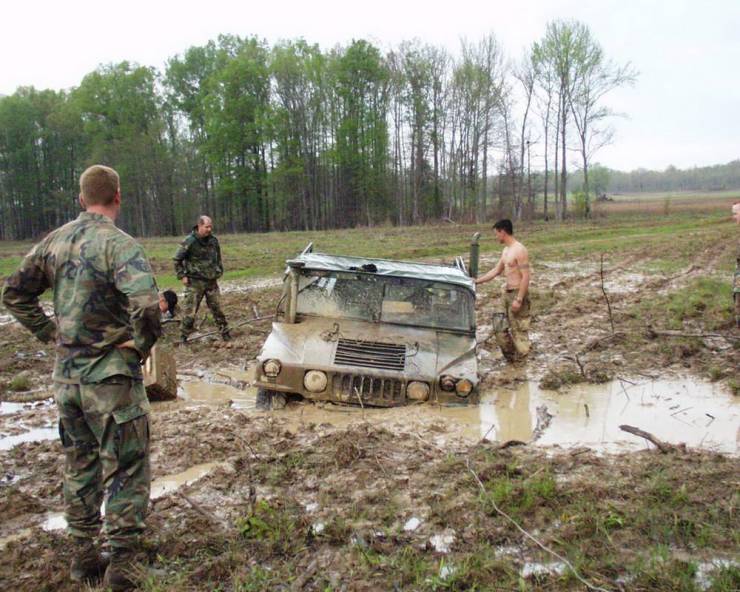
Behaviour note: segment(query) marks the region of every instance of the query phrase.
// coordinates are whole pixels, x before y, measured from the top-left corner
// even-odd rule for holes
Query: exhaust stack
[[[476,278],[478,274],[480,244],[479,246],[480,232],[476,232],[472,237],[470,247],[470,257],[469,264],[468,268],[470,277]]]

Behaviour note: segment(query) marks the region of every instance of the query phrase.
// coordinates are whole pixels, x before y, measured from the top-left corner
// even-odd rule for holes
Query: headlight
[[[456,382],[455,378],[449,375],[442,375],[439,382],[440,388],[444,391],[451,392],[455,390],[455,386]]]
[[[425,383],[421,382],[414,381],[409,383],[407,387],[407,396],[411,399],[420,401],[424,401],[428,398],[430,390],[429,385]]]
[[[279,361],[275,359],[271,359],[264,362],[262,366],[263,371],[266,376],[272,378],[277,377],[281,370],[281,365]]]
[[[308,391],[316,393],[325,391],[327,384],[327,376],[323,371],[311,370],[305,374],[303,384]]]
[[[472,382],[466,379],[461,379],[456,383],[455,387],[456,391],[459,396],[466,397],[472,392],[473,386]]]

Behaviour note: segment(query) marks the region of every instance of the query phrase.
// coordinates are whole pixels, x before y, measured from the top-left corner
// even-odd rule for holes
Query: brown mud
[[[605,263],[604,285],[610,300],[615,329],[612,333],[597,261],[539,264],[532,286],[534,351],[524,366],[508,367],[490,338],[490,316],[497,305],[497,287],[484,287],[477,300],[482,405],[468,408],[413,407],[378,410],[295,403],[282,413],[257,412],[249,367],[269,331],[269,320],[234,328],[231,343],[208,337],[179,347],[177,323],[167,325],[165,339],[177,357],[180,400],[154,404],[151,418],[153,491],[146,543],[149,559],[143,590],[388,590],[540,590],[584,589],[571,568],[526,537],[495,509],[502,510],[541,542],[569,561],[584,579],[607,590],[732,590],[740,586],[738,567],[738,432],[740,412],[731,381],[739,365],[737,343],[721,338],[662,339],[645,331],[645,298],[684,288],[720,255],[709,249],[690,267],[669,273],[648,272],[649,252]],[[55,433],[56,412],[51,402],[3,403],[0,412],[0,585],[13,590],[78,590],[67,578],[69,549],[62,529],[62,452]],[[53,352],[10,323],[0,338],[0,392],[5,393],[18,373],[27,372],[30,389],[49,396]],[[231,322],[272,313],[280,291],[269,279],[255,289],[240,285],[223,292],[224,309]],[[687,446],[662,455],[644,441],[618,429],[624,423],[638,426],[669,442]],[[686,325],[686,332],[705,332],[705,326]],[[658,310],[650,320],[660,329]],[[213,330],[210,317],[200,331]]]

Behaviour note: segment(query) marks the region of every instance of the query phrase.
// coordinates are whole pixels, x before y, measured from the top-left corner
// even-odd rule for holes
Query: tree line
[[[609,191],[630,193],[634,192],[667,191],[720,191],[736,189],[740,188],[740,160],[735,160],[725,164],[685,169],[679,169],[674,166],[669,166],[663,171],[657,171],[642,169],[626,172],[609,170],[607,186]]]
[[[128,62],[105,65],[84,77],[77,87],[63,91],[20,88],[11,96],[0,97],[0,240],[35,237],[73,217],[77,211],[77,181],[82,170],[91,163],[105,163],[120,171],[125,199],[120,225],[139,236],[180,234],[191,226],[198,213],[209,213],[223,232],[337,228],[387,223],[403,225],[442,219],[478,223],[498,214],[520,219],[535,216],[535,199],[544,199],[544,216],[564,220],[567,210],[568,166],[580,168],[587,207],[591,193],[588,172],[594,153],[611,139],[611,111],[603,105],[604,94],[637,78],[632,66],[612,63],[586,25],[575,21],[549,22],[543,36],[514,61],[507,56],[493,33],[475,42],[463,41],[457,55],[439,47],[410,40],[386,52],[362,39],[326,51],[301,39],[269,45],[256,37],[223,36],[171,58],[162,71]]]

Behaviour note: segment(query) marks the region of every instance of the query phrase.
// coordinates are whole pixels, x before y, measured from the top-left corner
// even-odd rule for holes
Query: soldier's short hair
[[[206,223],[206,220],[212,223],[212,219],[207,215],[200,215],[197,221],[197,225],[202,225]]]
[[[120,179],[118,173],[112,168],[102,165],[93,165],[86,169],[80,177],[80,189],[86,205],[101,205],[105,206],[111,204],[120,186]]]

